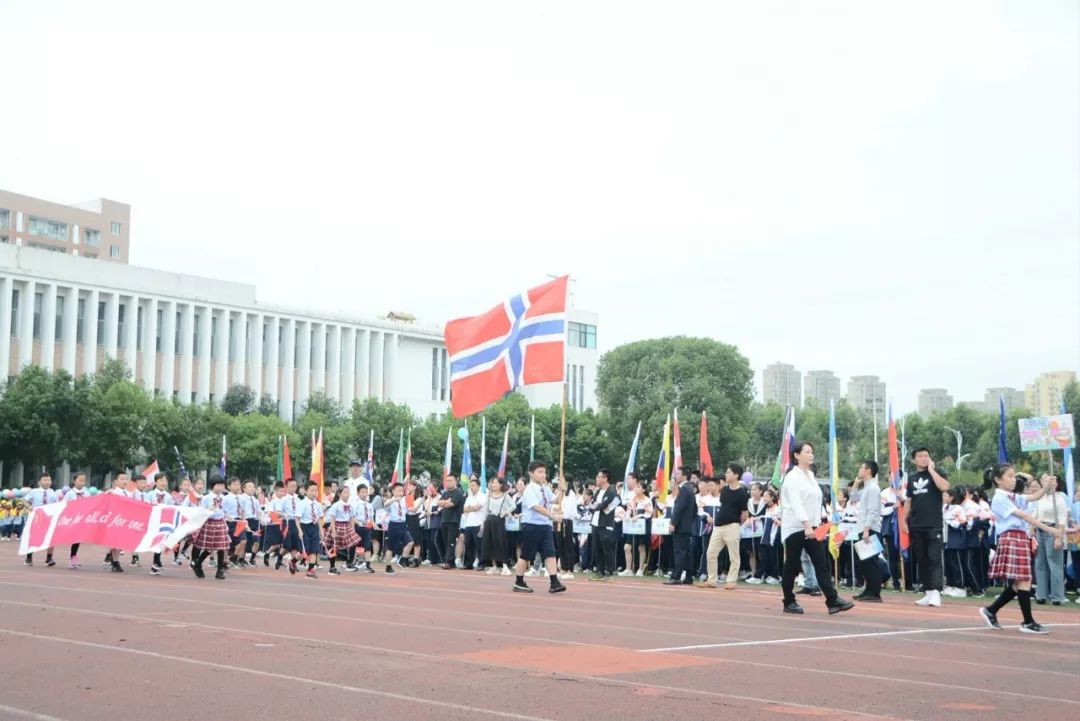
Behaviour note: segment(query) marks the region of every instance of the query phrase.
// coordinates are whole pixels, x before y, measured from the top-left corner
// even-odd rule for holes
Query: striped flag
[[[829,533],[829,550],[834,558],[838,558],[841,544],[845,539],[845,534],[838,529],[841,517],[838,504],[839,486],[838,447],[836,433],[835,410],[835,402],[830,398],[829,414],[828,443],[830,474],[830,482],[832,497],[832,523]]]
[[[793,406],[788,406],[786,411],[781,444],[771,481],[774,487],[779,488],[782,484],[784,476],[788,470],[790,465],[791,451],[795,442],[795,414]]]
[[[897,432],[895,420],[893,416],[891,400],[888,405],[888,427],[887,431],[888,435],[890,472],[890,484],[893,489],[898,491],[901,481],[901,471],[899,459]]]
[[[404,429],[400,429],[399,448],[396,456],[395,463],[391,478],[391,484],[398,483],[403,483],[405,474],[404,467],[404,460],[405,456],[404,447]]]
[[[670,475],[670,447],[669,443],[670,433],[670,424],[671,420],[670,415],[664,424],[662,445],[657,467],[655,478],[657,489],[657,495],[661,503],[665,503],[668,495],[668,487]]]
[[[221,477],[226,479],[227,459],[226,437],[223,433],[222,442],[222,448],[220,464],[219,468]]]
[[[279,435],[277,471],[278,469],[278,480],[282,481],[286,481],[292,478],[293,474],[287,436]]]
[[[642,422],[639,421],[626,466],[624,474],[624,479],[630,475],[636,468],[636,460],[639,444]]]
[[[317,484],[317,499],[321,504],[324,499],[324,467],[323,444],[323,432],[320,427],[317,439],[313,447],[311,471],[309,475],[309,481]]]
[[[1067,495],[1070,503],[1075,499],[1075,471],[1073,461],[1073,457],[1075,445],[1075,440],[1074,443],[1063,450],[1064,480]],[[1064,416],[1067,412],[1064,399],[1062,399],[1060,411]],[[1080,573],[1080,569],[1074,569],[1074,573]]]
[[[461,470],[459,482],[463,487],[467,488],[469,481],[473,472],[473,468],[469,443],[468,425],[466,420],[459,432],[459,436],[463,443],[463,455],[461,465]]]
[[[155,459],[143,469],[142,474],[146,479],[153,481],[155,477],[160,471],[158,463],[156,459]]]
[[[998,463],[1007,463],[1008,459],[1006,441],[1007,441],[1006,426],[1006,416],[1003,396],[999,396],[999,414],[998,445]]]
[[[411,462],[412,458],[411,443],[411,427],[408,431],[404,465],[404,476],[407,481],[411,479]]]
[[[683,462],[681,447],[681,438],[677,412],[678,412],[677,406],[674,411],[674,424],[673,428],[674,446],[674,457],[672,469],[682,468]]]
[[[369,437],[369,444],[367,457],[363,472],[363,476],[369,483],[373,483],[375,474],[375,467],[373,455],[373,444],[374,432],[372,428]]]

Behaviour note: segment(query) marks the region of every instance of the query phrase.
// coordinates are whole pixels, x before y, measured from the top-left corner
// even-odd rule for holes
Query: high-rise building
[[[1025,408],[1030,411],[1036,416],[1054,415],[1060,413],[1060,406],[1063,392],[1066,385],[1077,380],[1077,372],[1069,370],[1062,370],[1043,373],[1036,377],[1033,383],[1026,386],[1025,393]]]
[[[877,376],[853,376],[848,382],[846,399],[849,405],[856,409],[871,413],[876,408],[879,421],[884,421],[886,414],[886,384]]]
[[[763,400],[764,404],[775,403],[782,406],[791,405],[795,407],[801,407],[801,374],[791,365],[778,362],[766,367],[763,372]]]
[[[0,190],[0,244],[30,247],[70,255],[127,263],[129,258],[130,218],[130,205],[102,198],[72,205],[65,205]]]
[[[1010,387],[991,387],[986,390],[984,398],[984,405],[987,412],[995,413],[999,413],[999,398],[1003,399],[1006,413],[1016,409],[1020,409],[1025,407],[1026,401],[1024,392]]]
[[[822,408],[828,407],[830,401],[838,401],[841,396],[841,380],[831,371],[825,369],[806,372],[804,387],[805,399],[808,405],[812,402]]]
[[[943,412],[952,408],[954,404],[953,397],[949,395],[946,389],[940,388],[921,389],[919,396],[918,403],[918,412],[922,417],[927,418],[935,413]]]

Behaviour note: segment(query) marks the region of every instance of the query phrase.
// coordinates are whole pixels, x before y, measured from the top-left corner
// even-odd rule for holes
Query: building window
[[[440,349],[436,348],[432,348],[431,386],[431,400],[438,400],[440,375],[439,369]]]
[[[583,412],[585,408],[584,383],[585,370],[584,366],[579,366],[578,375],[578,410]]]
[[[11,314],[10,330],[11,328],[11,336],[16,337],[18,333],[18,327],[17,323],[18,319],[18,312],[21,295],[20,289],[15,288],[12,293]]]
[[[180,337],[182,321],[181,318],[182,314],[181,311],[176,311],[174,341],[174,355],[180,355]]]
[[[104,342],[105,321],[106,313],[106,302],[99,299],[97,317],[97,335],[96,342],[100,347]]]
[[[10,210],[6,209],[0,208],[0,228],[5,230],[10,228]]]
[[[77,323],[76,334],[77,342],[82,343],[85,341],[84,334],[84,323],[86,299],[80,297],[77,302]]]
[[[264,365],[269,363],[269,357],[270,350],[268,346],[268,341],[269,323],[265,320],[262,325],[262,356],[261,360]]]
[[[120,258],[120,251],[119,246],[115,245],[110,245],[110,257],[116,259]]]
[[[32,338],[38,341],[41,337],[41,319],[43,300],[43,292],[36,292],[34,298],[34,309],[32,327]]]
[[[126,312],[127,308],[126,304],[120,304],[117,298],[118,310],[117,337],[117,344],[118,348],[125,348],[125,338],[126,334],[124,330],[126,323],[127,316]]]
[[[219,320],[217,317],[211,316],[211,329],[210,352],[209,354],[212,359],[216,357],[216,350],[218,331],[218,324]]]
[[[111,222],[111,233],[114,235],[121,235],[121,223],[117,222]]]
[[[568,325],[568,344],[573,347],[585,348],[592,349],[596,349],[596,326],[594,325],[571,322]]]
[[[10,244],[10,240],[9,236],[5,235],[0,235],[0,243],[6,244]]]
[[[161,339],[164,309],[158,307],[157,314],[157,323],[155,343],[155,351],[159,353],[161,352]]]
[[[29,241],[27,245],[30,247],[53,252],[64,253],[68,252],[64,248],[44,243],[33,241]]]
[[[84,229],[83,238],[85,245],[93,247],[97,247],[100,246],[100,231],[92,229]]]
[[[201,314],[198,310],[193,313],[193,345],[192,350],[193,354],[199,354],[201,346],[200,345],[200,335],[199,331],[200,327],[200,320]]]
[[[63,339],[63,317],[66,297],[58,294],[56,297],[56,309],[54,331],[54,338]]]
[[[139,304],[136,308],[136,351],[140,353],[143,349],[143,344],[142,340],[144,324],[144,308]]]
[[[440,395],[440,400],[445,401],[450,400],[448,396],[450,387],[449,376],[449,371],[448,354],[445,348],[441,350],[442,358],[442,365],[441,363],[442,373]]]
[[[53,240],[62,241],[68,241],[68,228],[67,224],[35,216],[30,216],[28,232],[32,235],[49,238]]]

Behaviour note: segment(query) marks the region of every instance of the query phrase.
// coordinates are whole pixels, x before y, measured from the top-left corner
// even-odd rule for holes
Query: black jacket
[[[597,495],[593,503],[593,507],[598,515],[597,526],[606,529],[613,528],[615,524],[614,513],[618,505],[611,506],[613,500],[616,498],[617,494],[614,486],[610,485],[603,491],[598,490]],[[611,511],[604,512],[610,505]]]
[[[697,507],[695,494],[690,483],[686,481],[679,486],[678,493],[673,506],[671,520],[674,527],[673,533],[684,534],[692,534],[696,527]]]

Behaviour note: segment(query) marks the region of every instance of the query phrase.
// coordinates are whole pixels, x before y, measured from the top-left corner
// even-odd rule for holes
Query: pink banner
[[[118,495],[106,493],[77,500],[44,505],[34,510],[22,535],[20,553],[24,554],[50,547],[82,543],[93,544],[130,551],[157,551],[172,545],[201,526],[210,513],[204,509],[169,506],[154,506]]]

